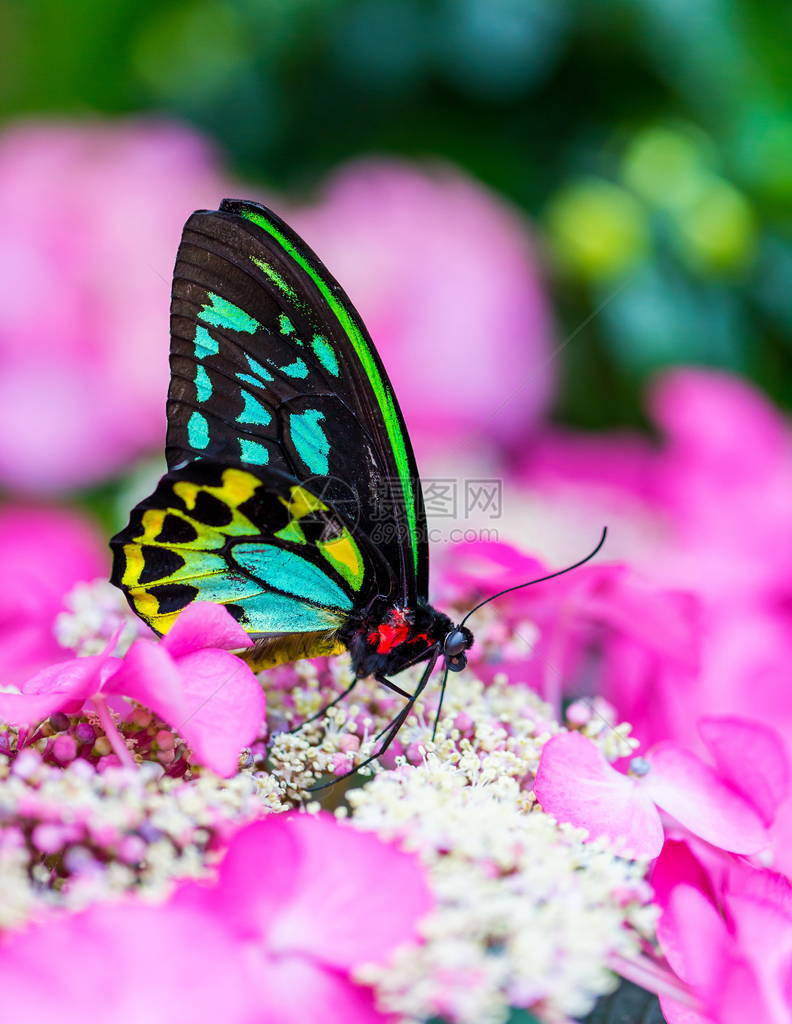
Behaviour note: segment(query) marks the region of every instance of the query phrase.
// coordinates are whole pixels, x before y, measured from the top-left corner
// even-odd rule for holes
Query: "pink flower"
[[[523,464],[524,479],[533,491],[543,494],[555,516],[565,515],[565,506],[576,504],[585,509],[586,521],[601,518],[612,527],[608,548],[626,553],[628,545],[631,563],[661,585],[690,590],[718,606],[763,603],[767,608],[789,599],[792,592],[792,524],[787,513],[792,481],[792,430],[783,416],[750,383],[726,373],[695,368],[679,368],[658,376],[648,396],[649,415],[663,438],[659,447],[646,438],[615,432],[603,436],[551,430],[528,449]]]
[[[764,1024],[787,1024],[792,993],[792,887],[787,879],[770,871],[754,868],[744,862],[723,857],[716,870],[708,869],[685,842],[668,842],[654,868],[652,882],[662,913],[658,926],[658,938],[669,964],[702,1001],[705,1015],[695,1015],[669,998],[661,998],[663,1013],[669,1024],[692,1024],[715,1021],[719,1024],[742,1024],[746,1021],[760,1021]]]
[[[214,206],[228,190],[206,141],[186,127],[160,122],[23,122],[7,130],[0,141],[0,214],[4,227],[0,241],[0,270],[5,288],[0,320],[0,484],[14,491],[52,492],[96,481],[123,467],[147,449],[161,446],[164,436],[164,398],[168,382],[167,315],[172,265],[184,220],[195,208]]]
[[[50,919],[20,935],[8,936],[0,951],[0,977],[3,990],[3,1013],[8,1021],[51,1021],[60,1024],[85,1024],[87,1004],[104,1020],[117,1024],[171,1024],[175,1020],[189,1020],[195,1024],[250,1024],[267,1018],[254,1016],[249,994],[245,988],[244,968],[231,957],[227,940],[211,918],[187,908],[121,904],[95,905],[83,913]]]
[[[560,577],[502,597],[490,607],[496,616],[518,630],[505,662],[481,663],[475,645],[470,654],[478,671],[486,677],[505,668],[512,679],[532,684],[560,713],[561,693],[565,687],[568,696],[577,696],[575,683],[583,671],[591,671],[592,651],[598,651],[598,682],[607,698],[618,679],[620,699],[619,710],[628,719],[634,689],[642,694],[650,681],[658,691],[678,677],[690,679],[698,664],[697,602],[690,595],[649,584],[626,566],[595,563]],[[539,578],[553,570],[507,545],[489,542],[455,545],[444,567],[444,581],[455,589],[454,600],[474,603],[474,594],[487,594]],[[538,627],[538,635],[532,642],[522,638],[521,623],[526,620]]]
[[[237,770],[240,751],[256,737],[264,717],[264,693],[254,674],[244,662],[228,652],[253,646],[250,637],[222,606],[198,601],[184,610],[162,641],[139,639],[132,644],[119,670],[108,682],[105,692],[131,697],[157,713],[183,736],[197,760],[226,778]]]
[[[75,512],[29,506],[10,505],[0,508],[0,559],[6,584],[0,592],[0,685],[17,684],[65,653],[54,637],[55,616],[62,610],[64,596],[78,581],[88,581],[107,574],[108,562],[105,547],[92,523]]]
[[[786,735],[792,733],[792,716],[788,694],[788,667],[792,653],[792,521],[788,513],[792,482],[792,432],[787,421],[760,392],[739,378],[710,370],[683,368],[659,376],[649,396],[650,413],[662,436],[658,446],[644,438],[613,433],[602,437],[553,432],[534,445],[524,463],[524,482],[530,490],[533,531],[549,547],[560,533],[575,541],[555,553],[555,565],[578,553],[580,533],[593,521],[610,525],[606,557],[626,557],[635,570],[660,589],[685,593],[697,610],[691,624],[700,652],[696,672],[665,668],[658,672],[625,643],[607,643],[608,662],[599,676],[600,691],[634,727],[635,734],[647,745],[669,737],[691,748],[701,745],[694,724],[702,714],[741,715],[747,712]]]
[[[633,777],[620,773],[609,764],[592,741],[578,733],[562,733],[552,738],[543,748],[535,783],[535,793],[543,809],[560,821],[587,829],[591,839],[605,837],[624,854],[650,859],[659,855],[665,838],[660,810],[697,836],[722,850],[751,855],[767,847],[770,840],[767,828],[788,789],[788,769],[782,744],[764,728],[746,721],[711,718],[700,723],[703,739],[714,755],[716,769],[670,741],[653,747],[645,756],[647,770]]]
[[[331,816],[297,816],[272,816],[241,830],[232,841],[213,884],[185,883],[163,907],[145,907],[134,905],[96,906],[83,913],[51,921],[12,938],[0,952],[0,980],[7,1019],[57,1020],[61,1024],[77,1024],[85,1019],[84,970],[89,963],[92,997],[104,1018],[118,1024],[188,1020],[200,1024],[301,1024],[313,1018],[346,1024],[378,1024],[386,1018],[376,1009],[371,990],[355,983],[350,975],[357,966],[386,960],[399,945],[418,939],[416,925],[432,901],[418,860],[368,834],[337,823]]]
[[[662,497],[676,529],[671,560],[658,567],[679,584],[705,593],[716,603],[780,602],[792,598],[792,527],[789,512],[789,497],[792,492],[792,431],[782,416],[749,384],[728,374],[680,368],[661,377],[650,396],[650,411],[667,439],[658,474]]]
[[[394,161],[373,159],[351,164],[334,174],[316,206],[295,213],[293,222],[342,284],[362,314],[387,367],[419,453],[460,443],[484,424],[481,438],[519,444],[547,407],[554,384],[549,315],[530,238],[515,212],[456,170],[442,165],[424,168]],[[517,396],[492,417],[493,412],[518,384],[524,385]]]
[[[240,751],[256,737],[264,717],[264,694],[256,678],[247,665],[228,651],[251,647],[252,640],[221,605],[197,602],[185,610],[162,641],[140,639],[133,643],[123,660],[111,656],[114,639],[102,655],[73,659],[50,666],[23,683],[22,693],[0,693],[0,719],[16,726],[37,723],[58,711],[76,712],[90,699],[118,756],[124,763],[131,764],[131,758],[109,715],[108,702],[124,708],[115,698],[130,697],[154,711],[184,737],[196,760],[226,778],[236,772]]]
[[[369,835],[338,824],[328,815],[312,818],[304,816],[272,817],[246,828],[235,840],[221,865],[216,885],[207,888],[198,883],[185,886],[178,897],[178,904],[201,908],[222,918],[236,949],[236,956],[249,964],[259,1003],[269,1009],[267,1020],[277,1024],[302,1024],[306,1020],[334,1014],[338,1020],[356,1024],[379,1019],[369,990],[353,984],[348,975],[358,965],[383,962],[398,945],[417,940],[416,923],[431,907],[431,898],[417,860]]]

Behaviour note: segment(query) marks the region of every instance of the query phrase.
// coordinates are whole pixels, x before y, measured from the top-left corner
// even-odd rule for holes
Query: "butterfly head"
[[[473,645],[473,635],[470,630],[463,626],[456,626],[446,634],[443,643],[443,655],[447,666],[451,671],[458,672],[465,668],[467,664],[466,651]]]

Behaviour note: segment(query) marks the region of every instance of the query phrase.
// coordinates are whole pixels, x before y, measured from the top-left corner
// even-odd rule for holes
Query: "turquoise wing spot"
[[[324,336],[316,334],[312,340],[312,347],[315,354],[324,368],[336,378],[339,374],[339,366],[335,352],[333,348]]]
[[[229,573],[227,566],[221,574],[193,578],[192,582],[198,592],[196,600],[218,603],[236,602],[254,598],[261,594],[260,584],[240,574]]]
[[[246,352],[246,359],[253,375],[236,372],[237,379],[244,383],[251,384],[259,388],[264,389],[264,382],[272,382],[274,378],[271,373]]]
[[[297,633],[336,629],[342,624],[343,618],[339,613],[332,610],[313,607],[296,598],[269,592],[256,597],[239,599],[246,612],[248,631],[266,633]]]
[[[191,447],[198,449],[204,449],[208,447],[209,441],[209,429],[207,419],[200,413],[194,410],[188,422],[188,440]]]
[[[330,445],[321,423],[325,418],[325,414],[317,410],[309,409],[304,412],[291,414],[289,423],[291,439],[297,453],[310,472],[320,475],[328,473],[328,457],[330,449]]]
[[[323,570],[298,554],[272,545],[255,543],[239,543],[232,548],[231,557],[239,566],[266,585],[318,604],[349,611],[352,607],[351,599]]]
[[[274,379],[270,372],[252,357],[248,354],[246,354],[246,359],[252,373],[257,376],[263,381],[272,382]]]
[[[269,411],[255,398],[247,392],[243,392],[244,406],[242,410],[236,418],[238,423],[263,426],[267,426],[271,421],[272,417]]]
[[[291,378],[302,379],[306,378],[308,374],[308,368],[306,364],[301,358],[297,358],[295,361],[285,366],[280,367],[280,371]]]
[[[266,446],[258,442],[244,438],[238,438],[240,450],[240,457],[244,462],[257,465],[267,465],[269,461],[269,452]]]
[[[214,327],[230,329],[242,333],[253,333],[260,327],[259,322],[232,303],[211,292],[207,292],[210,303],[205,304],[197,317]]]
[[[206,327],[197,324],[195,336],[195,355],[197,359],[202,359],[219,353],[219,346],[217,342],[209,333]]]
[[[236,375],[238,380],[244,383],[249,384],[263,389],[262,381],[256,377],[249,375],[250,374],[237,373]]]
[[[206,370],[202,365],[197,365],[196,370],[195,383],[197,400],[200,402],[205,402],[211,397],[213,390],[212,383]]]

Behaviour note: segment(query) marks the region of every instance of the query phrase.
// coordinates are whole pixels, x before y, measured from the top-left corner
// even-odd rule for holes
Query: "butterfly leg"
[[[327,788],[340,782],[362,770],[385,753],[395,738],[412,710],[415,703],[427,685],[439,655],[438,651],[429,661],[421,677],[414,693],[408,696],[408,701],[392,722],[382,731],[387,732],[384,740],[378,750],[348,772],[326,783],[311,787],[310,791],[313,792]]]
[[[375,673],[374,678],[377,682],[408,700],[412,698],[412,694],[398,686],[382,674]]]
[[[359,681],[357,676],[349,686],[342,691],[338,696],[315,713],[307,718],[301,723],[288,731],[289,734],[299,731],[303,726],[320,718],[326,714],[328,710],[335,706],[351,693]]]
[[[432,652],[429,657],[428,664],[420,680],[415,694],[411,694],[399,687],[391,680],[384,676],[384,674],[374,674],[375,680],[387,688],[399,694],[409,701],[413,701],[414,697],[418,695],[425,686],[437,660],[440,652]],[[374,738],[377,740],[388,731],[390,726],[388,723]]]
[[[379,683],[396,693],[406,698],[408,702],[413,701],[413,695],[399,687],[383,675],[375,675],[374,678]],[[374,740],[379,740],[389,729],[392,723],[388,723],[380,732],[375,735]]]
[[[443,705],[449,672],[448,664],[446,664],[443,675],[439,700],[433,726],[432,735],[432,740],[435,740]]]

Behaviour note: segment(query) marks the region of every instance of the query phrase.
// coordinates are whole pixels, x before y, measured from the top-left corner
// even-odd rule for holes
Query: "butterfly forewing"
[[[337,508],[354,534],[376,537],[376,547],[392,571],[391,597],[408,605],[426,596],[428,561],[422,495],[410,443],[389,382],[361,320],[346,296],[309,248],[274,214],[257,204],[225,201],[218,212],[198,212],[187,221],[176,264],[172,301],[171,384],[168,403],[168,461],[171,468],[206,459],[284,473],[310,487]]]

